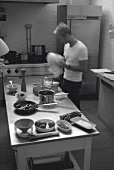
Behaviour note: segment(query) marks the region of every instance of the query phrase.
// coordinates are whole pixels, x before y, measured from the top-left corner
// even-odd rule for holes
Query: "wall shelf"
[[[10,3],[8,2],[13,3],[37,3],[48,4],[55,3],[59,3],[59,0],[1,0],[0,3]]]

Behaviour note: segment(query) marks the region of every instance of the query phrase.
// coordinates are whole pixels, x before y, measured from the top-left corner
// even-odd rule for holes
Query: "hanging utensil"
[[[13,85],[11,80],[9,81],[13,89]]]
[[[26,35],[27,47],[27,54],[30,53],[31,53],[31,32],[32,24],[25,24],[26,31]]]
[[[32,25],[30,23],[29,32],[29,42],[30,54],[31,52],[31,31]]]
[[[25,25],[26,31],[26,36],[27,48],[27,55],[28,53],[28,24]]]

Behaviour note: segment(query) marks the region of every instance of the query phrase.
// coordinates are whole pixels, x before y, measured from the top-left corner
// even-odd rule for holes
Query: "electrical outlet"
[[[25,24],[25,28],[32,28],[32,24]]]

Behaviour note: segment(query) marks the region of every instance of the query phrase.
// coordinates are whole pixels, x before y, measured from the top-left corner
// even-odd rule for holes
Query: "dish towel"
[[[50,66],[49,71],[54,74],[54,76],[55,78],[59,76],[59,75],[63,73],[63,67],[60,67],[59,64],[60,61],[64,61],[64,59],[61,55],[51,52],[49,54],[48,52],[46,59],[47,57],[47,62],[49,65]]]

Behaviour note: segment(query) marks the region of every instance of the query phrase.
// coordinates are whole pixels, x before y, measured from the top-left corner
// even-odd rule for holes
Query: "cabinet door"
[[[92,17],[98,16],[102,16],[102,6],[96,6],[92,5],[94,6],[90,5],[68,5],[67,8],[67,16],[70,17],[74,18],[76,16],[94,16]]]

